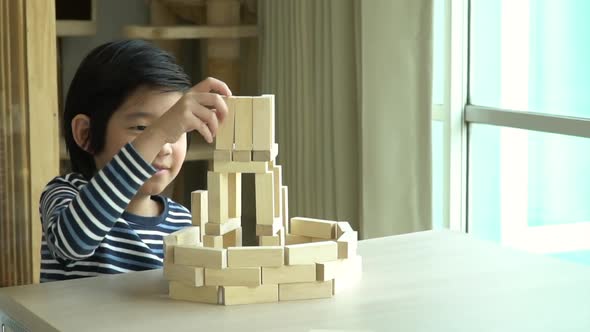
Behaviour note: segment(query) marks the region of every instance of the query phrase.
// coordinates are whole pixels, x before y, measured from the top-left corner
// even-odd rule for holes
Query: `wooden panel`
[[[34,121],[28,121],[30,164],[30,180],[31,196],[30,217],[27,221],[32,225],[29,236],[32,240],[30,249],[32,253],[33,281],[38,282],[39,278],[41,225],[39,221],[38,201],[45,185],[59,173],[58,119],[56,49],[56,34],[54,1],[33,0],[26,2],[26,18],[27,82],[29,114],[34,114]]]
[[[0,1],[0,129],[0,189],[2,193],[0,197],[1,218],[0,223],[0,286],[23,284],[30,283],[39,279],[40,226],[38,210],[38,201],[45,184],[58,173],[57,136],[57,87],[54,2],[40,1]],[[34,119],[29,115],[35,113]]]

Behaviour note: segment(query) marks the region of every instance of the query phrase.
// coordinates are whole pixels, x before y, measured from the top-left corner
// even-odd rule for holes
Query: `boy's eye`
[[[144,125],[137,125],[139,126],[134,126],[129,129],[140,131],[146,130],[145,129],[148,127]]]

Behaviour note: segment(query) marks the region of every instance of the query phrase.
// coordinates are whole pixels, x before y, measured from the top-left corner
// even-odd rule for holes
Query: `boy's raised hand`
[[[160,118],[159,124],[166,134],[166,143],[173,143],[177,141],[182,134],[195,130],[203,136],[207,142],[212,143],[215,136],[220,121],[223,121],[228,112],[227,106],[221,95],[230,96],[233,94],[225,83],[219,80],[212,78],[207,78],[191,88],[170,110]]]
[[[228,112],[227,106],[221,95],[232,96],[231,91],[225,83],[215,78],[207,78],[191,88],[164,114],[133,141],[133,145],[146,160],[151,162],[164,144],[177,142],[183,134],[195,130],[199,132],[208,143],[212,143],[220,122],[224,119]]]

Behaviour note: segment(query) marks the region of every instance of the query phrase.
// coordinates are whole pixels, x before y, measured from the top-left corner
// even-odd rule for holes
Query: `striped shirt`
[[[128,204],[141,186],[157,171],[137,153],[131,144],[126,144],[114,158],[88,182],[81,174],[72,173],[54,178],[46,187],[41,196],[40,205],[40,212],[43,231],[41,251],[41,282],[70,279],[100,275],[161,268],[163,260],[163,237],[191,224],[191,214],[185,207],[167,198],[160,196],[151,197],[163,204],[165,210],[157,217],[145,217],[132,214],[125,211]]]

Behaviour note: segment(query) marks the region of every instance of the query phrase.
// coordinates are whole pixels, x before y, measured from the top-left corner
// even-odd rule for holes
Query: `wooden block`
[[[358,245],[358,231],[349,232],[345,233],[337,240],[338,250],[338,259],[345,259],[351,257],[356,256],[357,249]]]
[[[299,283],[288,283],[279,285],[279,301],[302,300],[307,299],[328,298],[333,296],[333,287],[332,280],[328,281],[318,281]]]
[[[221,173],[266,173],[268,168],[268,162],[239,162],[235,161],[229,162],[220,162],[214,161],[213,166],[213,171]]]
[[[233,105],[235,106],[235,150],[252,150],[253,130],[253,120],[252,97],[234,97],[235,101]]]
[[[210,286],[244,286],[253,287],[261,285],[261,267],[245,267],[233,268],[229,267],[224,269],[217,269],[205,268],[205,285]]]
[[[205,226],[205,234],[210,235],[223,235],[240,227],[241,227],[241,218],[232,218],[227,220],[227,222],[221,224],[213,223],[207,223]]]
[[[256,227],[256,235],[259,236],[270,236],[277,235],[280,229],[282,229],[282,221],[280,217],[278,218],[274,218],[274,222],[270,225],[265,225],[257,224]]]
[[[274,190],[274,217],[277,218],[281,217],[283,200],[282,199],[282,191],[281,187],[282,181],[282,167],[278,165],[274,165],[272,169],[274,178],[273,177],[274,184],[273,182],[274,187],[273,192]]]
[[[225,223],[228,219],[228,175],[224,173],[214,172],[208,172],[207,180],[208,182],[208,216],[209,218],[208,223]]]
[[[167,243],[165,242],[164,241],[163,248],[164,252],[163,253],[164,257],[163,258],[164,264],[168,263],[170,264],[174,263],[174,245],[165,244]]]
[[[333,281],[333,291],[335,294],[348,289],[352,288],[359,283],[362,277],[362,256],[355,256],[348,259],[346,259],[344,264],[345,266],[346,273],[342,273],[337,276]]]
[[[231,247],[227,249],[227,261],[229,267],[259,267],[278,266],[282,266],[284,261],[284,248],[279,246],[273,247]]]
[[[335,232],[335,238],[337,239],[341,237],[344,233],[348,232],[352,232],[354,231],[348,222],[337,222]]]
[[[242,189],[241,173],[228,173],[228,218],[240,218],[242,213],[241,207],[242,199],[241,197]]]
[[[344,273],[346,273],[346,263],[349,261],[346,259],[340,259],[321,263],[316,263],[316,273],[317,281],[325,281],[334,279]]]
[[[278,155],[279,151],[278,145],[277,143],[273,143],[272,148],[269,150],[260,151],[258,150],[253,150],[252,153],[252,161],[271,161],[275,160]]]
[[[267,172],[263,174],[255,174],[255,190],[256,212],[256,221],[257,225],[273,225],[275,219],[274,216],[274,174],[271,172]]]
[[[251,162],[252,160],[252,151],[250,150],[234,150],[233,153],[232,160],[238,162]]]
[[[281,284],[288,283],[309,282],[316,281],[316,274],[317,268],[315,264],[307,264],[303,265],[286,265],[279,267],[262,267],[262,284]]]
[[[285,244],[285,234],[284,229],[280,228],[277,232],[277,234],[275,235],[259,235],[258,238],[259,242],[259,246],[284,246]]]
[[[321,238],[309,238],[311,239],[311,243],[321,242],[328,241],[332,241],[327,239]]]
[[[242,228],[240,227],[223,235],[223,248],[236,247],[241,247],[242,245]]]
[[[226,305],[235,305],[244,304],[261,303],[278,302],[278,285],[261,285],[256,287],[234,286],[222,286],[222,303]]]
[[[165,242],[168,241],[168,243],[176,245],[195,245],[200,243],[200,228],[197,226],[189,226],[174,232],[167,236]],[[174,243],[171,242],[173,239]]]
[[[268,235],[260,235],[262,236],[258,236],[259,244],[259,246],[281,246],[280,236],[278,235],[266,236]]]
[[[338,247],[336,241],[326,241],[322,242],[290,245],[285,246],[285,264],[288,265],[307,264],[323,262],[336,260],[338,257]]]
[[[174,263],[174,247],[178,244],[177,237],[173,235],[168,235],[163,238],[164,259],[164,263]]]
[[[178,300],[182,300],[196,302],[214,304],[218,304],[220,297],[220,288],[217,286],[210,286],[192,287],[176,281],[171,281],[169,284],[169,296],[174,299]]]
[[[298,244],[307,243],[311,243],[312,239],[312,238],[304,236],[289,234],[286,235],[285,244],[287,245]]]
[[[164,263],[164,278],[169,281],[177,281],[187,285],[195,287],[199,287],[204,285],[204,268],[200,267],[189,266],[173,264],[168,264]]]
[[[230,150],[214,150],[213,153],[213,160],[216,161],[232,161],[232,151]]]
[[[217,235],[204,235],[203,239],[203,243],[204,247],[211,248],[223,249],[223,236]]]
[[[205,229],[204,225],[207,223],[208,217],[208,194],[206,190],[199,190],[191,192],[191,204],[192,224],[195,226],[199,226],[201,231],[200,238],[201,242],[203,241],[204,229]]]
[[[292,217],[290,223],[290,233],[295,235],[299,235],[306,236],[314,238],[335,239],[335,228],[336,222],[332,221],[311,218],[297,217]]]
[[[253,103],[253,145],[252,149],[258,151],[271,150],[272,146],[275,141],[274,110],[274,95],[264,95],[259,97],[253,97],[252,101]]]
[[[215,140],[215,146],[216,150],[232,150],[234,141],[234,132],[235,106],[235,100],[232,98],[223,97],[228,107],[228,113],[223,121],[219,124],[216,135]]]
[[[283,223],[283,227],[287,235],[290,231],[289,230],[289,222],[288,201],[288,187],[286,186],[281,186],[282,196],[281,194],[282,204],[281,203],[282,210],[281,215]]]
[[[227,267],[227,249],[222,249],[210,248],[195,246],[181,246],[176,246],[174,250],[174,264],[215,268],[219,268],[219,269]]]

